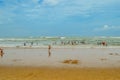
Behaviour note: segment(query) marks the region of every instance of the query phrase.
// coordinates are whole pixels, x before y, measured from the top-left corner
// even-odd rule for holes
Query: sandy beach
[[[57,68],[41,67],[0,67],[0,80],[120,80],[120,68]]]
[[[120,78],[120,49],[119,47],[115,48],[107,47],[93,47],[85,48],[87,47],[77,48],[73,46],[73,47],[64,48],[56,47],[52,47],[51,51],[51,55],[49,57],[48,49],[46,48],[14,48],[3,48],[5,53],[3,57],[1,58],[0,59],[0,80],[119,80]]]
[[[29,47],[25,48],[3,48],[5,53],[3,57],[1,58],[0,59],[0,66],[34,66],[39,67],[43,66],[58,67],[79,67],[81,68],[90,67],[94,68],[98,67],[102,68],[107,67],[109,68],[114,67],[120,67],[120,48],[116,48],[102,47],[92,47],[88,48],[84,47],[80,48],[77,48],[73,46],[72,47],[64,48],[56,47],[52,47],[52,49],[50,51],[51,55],[49,55],[49,52],[47,48],[33,48]],[[77,60],[77,64],[68,64],[63,62],[66,60],[71,60],[71,62],[75,60]]]
[[[98,0],[0,0],[0,80],[120,80],[120,21],[120,0],[102,0],[104,1]]]

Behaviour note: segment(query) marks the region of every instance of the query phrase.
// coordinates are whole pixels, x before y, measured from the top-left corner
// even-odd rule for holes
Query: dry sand
[[[53,48],[51,51],[51,56],[49,56],[48,51],[47,49],[31,48],[4,48],[5,55],[1,58],[0,59],[0,80],[120,80],[120,49],[118,48],[97,48],[91,47],[93,48],[66,48],[68,49],[62,48]]]
[[[0,80],[120,80],[120,68],[56,68],[38,67],[40,68],[36,67],[0,67]]]

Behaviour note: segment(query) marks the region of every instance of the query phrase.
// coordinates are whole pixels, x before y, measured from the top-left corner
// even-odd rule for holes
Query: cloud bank
[[[50,33],[51,34],[53,30],[52,29],[54,28],[56,32],[55,31],[56,35],[59,31],[59,33],[67,34],[64,32],[67,32],[69,27],[71,29],[68,34],[84,34],[89,35],[90,33],[93,34],[92,32],[107,31],[111,31],[113,30],[118,32],[112,34],[120,34],[118,31],[120,26],[120,22],[119,24],[120,18],[120,13],[119,6],[120,0],[103,0],[105,1],[97,0],[55,0],[0,0],[0,26],[8,28],[11,27],[18,28],[18,25],[20,28],[18,29],[22,28],[21,31],[26,30],[23,32],[28,31],[28,33],[32,32],[34,29],[34,33],[35,31],[39,31],[36,33],[42,34],[42,30],[45,31],[47,27],[48,30],[49,28],[48,33]],[[9,31],[8,31],[9,33],[11,32]]]

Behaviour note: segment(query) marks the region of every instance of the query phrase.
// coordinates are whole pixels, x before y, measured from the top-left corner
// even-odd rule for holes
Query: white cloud
[[[108,25],[105,25],[101,28],[104,30],[107,30],[113,28]]]
[[[9,8],[9,4],[7,7],[7,10],[6,8],[2,9],[2,11],[6,11],[10,13],[10,14],[3,15],[5,16],[7,15],[8,17],[12,15],[9,15],[13,12],[14,15],[17,14],[15,15],[19,14],[23,15],[24,18],[26,15],[30,17],[30,15],[32,19],[32,17],[41,18],[41,17],[50,18],[50,19],[52,18],[48,16],[56,16],[54,17],[56,18],[65,18],[69,16],[75,15],[79,15],[83,17],[90,17],[92,13],[103,11],[104,13],[104,6],[109,5],[109,3],[114,4],[115,2],[119,2],[120,0],[103,0],[105,1],[98,0],[92,1],[94,0],[23,0],[22,2],[17,4],[18,5],[13,5],[13,6]],[[43,4],[39,4],[39,1],[43,2],[41,3]],[[56,6],[51,8],[52,7],[49,6]],[[35,16],[40,16],[38,17]],[[20,10],[20,14],[19,12]],[[100,8],[102,9],[99,9]],[[49,15],[48,14],[49,12]],[[47,14],[47,17],[46,16]]]
[[[43,18],[43,17],[48,19],[49,17],[51,20],[51,16],[55,16],[55,18],[59,20],[60,19],[66,18],[70,16],[79,15],[83,17],[90,17],[90,16],[95,14],[97,12],[104,13],[105,9],[104,11],[104,6],[109,5],[109,3],[116,2],[113,0],[106,0],[102,1],[98,0],[95,1],[91,0],[41,0],[42,2],[43,3],[39,4],[38,3],[40,0],[32,0],[33,4],[29,3],[31,4],[25,3],[27,2],[22,3],[22,7],[20,7],[21,12],[22,11],[24,10],[23,14],[24,14],[34,19],[35,18]],[[50,7],[53,6],[55,7]],[[49,16],[48,14],[49,12]],[[31,5],[33,6],[30,6]]]
[[[103,27],[95,28],[94,32],[95,31],[103,31],[116,30],[120,30],[120,26],[114,26],[104,25]]]
[[[44,2],[45,4],[53,6],[58,4],[60,1],[58,0],[44,0]]]
[[[105,25],[100,29],[105,30],[113,30],[120,29],[120,27],[118,26],[113,26]]]

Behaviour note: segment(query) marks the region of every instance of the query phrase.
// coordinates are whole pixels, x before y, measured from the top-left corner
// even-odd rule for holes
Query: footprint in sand
[[[78,64],[78,60],[73,60],[72,59],[71,64]]]
[[[119,56],[119,54],[117,53],[114,54]]]
[[[102,58],[99,60],[104,61],[108,60],[106,59],[108,58]]]
[[[79,62],[79,60],[74,60],[68,59],[70,60],[65,60],[61,63],[70,64],[78,64]]]
[[[22,61],[22,59],[14,59],[11,61],[15,62]]]
[[[113,55],[120,56],[120,54],[118,53],[109,53],[109,55]]]
[[[72,60],[71,59],[69,60],[64,60],[63,63],[70,64]]]
[[[109,55],[113,55],[113,53],[109,53]]]

